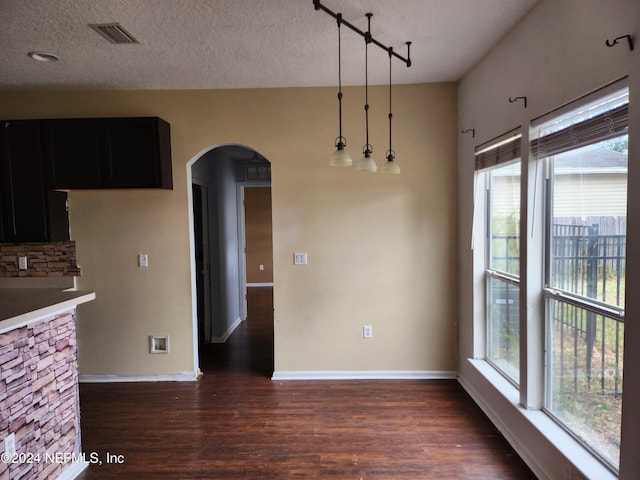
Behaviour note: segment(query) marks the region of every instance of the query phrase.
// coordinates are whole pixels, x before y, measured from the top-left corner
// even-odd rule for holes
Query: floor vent
[[[91,28],[109,41],[114,44],[138,44],[139,42],[135,37],[128,32],[118,23],[109,23],[105,24],[88,24]]]

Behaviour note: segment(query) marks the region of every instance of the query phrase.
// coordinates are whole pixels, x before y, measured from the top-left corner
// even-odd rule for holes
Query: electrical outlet
[[[363,338],[366,339],[371,339],[373,335],[372,328],[372,326],[370,325],[364,325],[363,328]]]
[[[4,443],[5,451],[6,454],[12,455],[16,453],[16,448],[15,433],[12,433],[4,439]]]
[[[27,270],[28,268],[28,264],[27,257],[25,256],[20,256],[22,257],[18,257],[19,270]]]

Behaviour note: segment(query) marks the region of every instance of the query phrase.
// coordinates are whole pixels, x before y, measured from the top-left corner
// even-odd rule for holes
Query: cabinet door
[[[101,151],[103,151],[100,124],[99,120],[93,119],[64,119],[60,120],[47,120],[43,121],[44,129],[44,152],[48,187],[52,189],[81,189],[100,188],[102,184],[103,169]]]
[[[61,191],[47,191],[48,209],[49,236],[48,241],[53,242],[66,241],[70,240],[68,209],[68,196],[67,192]]]
[[[44,241],[48,239],[47,205],[45,192],[41,148],[41,122],[25,120],[2,122],[2,131],[0,135],[0,190],[2,217],[2,241],[26,242],[31,241]]]
[[[0,242],[6,242],[10,241],[14,234],[13,219],[13,197],[11,175],[9,133],[9,122],[3,121],[0,125]]]
[[[106,183],[112,188],[139,188],[160,186],[160,172],[158,160],[158,143],[157,126],[154,118],[121,118],[105,120],[105,127],[108,152],[105,164],[108,170]]]
[[[105,183],[111,188],[172,188],[170,141],[169,124],[156,117],[104,119],[104,126],[107,149],[105,165],[107,179]]]

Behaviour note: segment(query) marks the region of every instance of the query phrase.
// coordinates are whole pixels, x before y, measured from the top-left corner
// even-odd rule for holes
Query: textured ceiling
[[[187,89],[328,86],[337,84],[337,22],[324,12],[314,10],[313,0],[0,0],[0,89]],[[410,69],[395,59],[393,65],[393,83],[420,83],[458,80],[490,50],[537,1],[529,0],[323,0],[322,4],[362,30],[366,30],[366,12],[372,12],[371,29],[373,37],[406,56],[405,41],[412,41]],[[343,84],[364,85],[364,39],[343,26],[342,32]],[[87,24],[117,22],[139,40],[139,44],[113,45],[89,28]],[[388,54],[378,47],[369,46],[369,84],[385,84],[388,80]],[[26,56],[29,51],[49,52],[61,57],[56,63],[37,62]]]

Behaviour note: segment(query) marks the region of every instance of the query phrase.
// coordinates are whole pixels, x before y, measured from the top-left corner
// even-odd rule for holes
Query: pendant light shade
[[[363,157],[356,163],[356,170],[361,171],[373,173],[377,173],[377,166],[371,155],[372,152],[369,145],[367,144],[363,153]]]
[[[329,165],[335,167],[347,167],[352,165],[352,159],[348,152],[344,148],[346,144],[344,142],[344,138],[338,137],[336,144],[336,149],[331,155],[329,159]]]
[[[400,174],[401,172],[399,164],[395,161],[395,157],[391,150],[387,156],[387,160],[381,169],[381,173]]]
[[[339,109],[339,135],[335,142],[336,149],[329,159],[329,165],[337,167],[347,167],[352,165],[352,161],[351,157],[345,149],[346,144],[346,140],[342,135],[342,95],[343,97],[341,86],[341,30],[342,16],[339,12],[336,17],[338,28],[338,57],[339,89],[337,97],[338,97]]]

